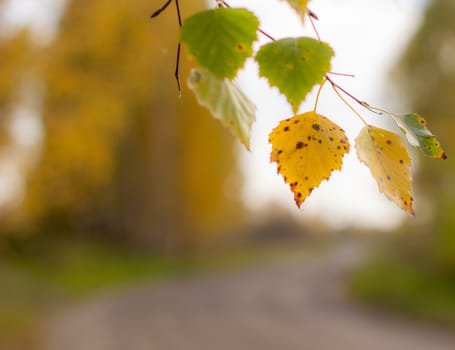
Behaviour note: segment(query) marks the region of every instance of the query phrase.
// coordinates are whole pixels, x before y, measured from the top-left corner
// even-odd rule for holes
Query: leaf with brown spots
[[[384,193],[387,197],[410,215],[414,215],[412,191],[411,164],[411,160],[409,156],[403,139],[398,134],[372,126],[368,126],[362,130],[356,140],[356,145],[357,155],[360,161],[364,163],[370,170],[378,185],[380,192]]]
[[[290,185],[291,190],[294,194],[294,198],[298,208],[317,186],[324,180],[328,180],[334,170],[340,170],[342,166],[342,157],[349,152],[350,146],[344,130],[325,117],[314,112],[308,112],[282,121],[269,135],[269,141],[272,145],[271,162],[276,162],[278,172],[283,176],[286,183]]]

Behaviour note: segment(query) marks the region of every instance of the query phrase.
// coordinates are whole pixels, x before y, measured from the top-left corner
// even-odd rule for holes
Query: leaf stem
[[[398,115],[398,114],[390,112],[380,108],[369,105],[368,108],[371,111],[377,114],[382,115],[387,115],[393,117],[397,117]]]
[[[365,119],[355,110],[341,94],[338,90],[339,89],[342,91],[337,85],[332,84],[332,87],[335,92],[338,96],[351,110],[363,123],[366,127],[370,127],[369,126]]]
[[[335,87],[359,104],[363,106],[364,106],[365,103],[357,98],[346,90],[333,81],[327,74],[325,78],[330,82],[333,87]]]
[[[320,94],[322,90],[324,85],[327,81],[325,78],[324,81],[320,84],[316,97],[313,111],[316,113],[316,110],[318,105]]]
[[[318,31],[316,26],[314,22],[314,20],[318,20],[318,18],[316,14],[312,11],[308,9],[307,14],[313,29],[317,38],[320,43],[321,41],[321,39]]]
[[[334,72],[328,72],[328,74],[340,76],[349,77],[354,78],[356,76],[353,74],[346,73]]]
[[[378,109],[371,106],[366,102],[359,99],[335,82],[327,75],[326,74],[326,79],[331,83],[332,87],[333,87],[344,93],[345,95],[349,97],[361,106],[365,108],[371,112],[378,114],[384,114],[382,113],[378,113]],[[382,109],[381,112],[383,112]]]

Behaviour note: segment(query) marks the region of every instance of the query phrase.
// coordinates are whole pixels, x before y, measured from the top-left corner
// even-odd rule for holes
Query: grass
[[[388,256],[389,257],[377,257],[360,268],[353,274],[351,284],[354,296],[364,302],[414,317],[445,324],[455,328],[455,279],[453,275],[408,262]]]
[[[146,278],[154,279],[175,273],[182,267],[168,259],[152,256],[140,255],[114,248],[109,248],[86,242],[73,242],[65,246],[59,246],[57,251],[50,253],[43,252],[32,254],[15,254],[8,256],[7,260],[10,265],[31,275],[43,284],[50,286],[64,294],[77,297],[86,295],[105,288]]]
[[[23,275],[28,276],[32,279],[31,283],[44,285],[63,294],[74,297],[83,297],[107,288],[137,282],[144,280],[150,281],[195,274],[217,273],[226,270],[234,269],[256,264],[277,256],[288,254],[292,250],[301,252],[301,247],[283,246],[258,247],[254,248],[248,247],[184,257],[168,257],[137,252],[87,241],[73,240],[65,241],[42,244],[37,248],[21,250],[4,254],[3,260],[6,265]]]

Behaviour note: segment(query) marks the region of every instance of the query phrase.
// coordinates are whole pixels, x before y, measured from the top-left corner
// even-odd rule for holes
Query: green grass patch
[[[108,288],[139,282],[143,280],[149,281],[200,274],[218,273],[229,270],[250,266],[278,257],[289,255],[292,251],[302,253],[302,247],[287,246],[260,247],[256,248],[246,247],[231,250],[211,252],[188,256],[167,256],[144,253],[88,241],[74,240],[65,240],[58,242],[48,243],[7,252],[3,257],[4,263],[24,276],[29,276],[31,284],[44,286],[44,289],[51,289],[65,296],[76,297],[83,297]]]
[[[16,268],[26,272],[42,283],[59,290],[64,294],[75,296],[83,296],[99,290],[126,283],[147,278],[152,279],[176,273],[182,267],[176,262],[165,258],[119,250],[115,248],[109,248],[89,243],[74,242],[64,247],[60,245],[57,250],[50,252],[43,252],[28,254],[15,254],[8,257],[7,261]]]
[[[351,284],[353,295],[360,300],[375,305],[400,312],[411,316],[447,324],[455,328],[455,276],[423,266],[403,261],[397,258],[387,257],[377,257],[360,268],[353,274]]]

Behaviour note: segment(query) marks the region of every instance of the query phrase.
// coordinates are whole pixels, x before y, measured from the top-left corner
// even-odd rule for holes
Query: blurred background
[[[428,160],[412,149],[417,217],[407,218],[378,192],[366,169],[356,163],[354,151],[345,160],[345,170],[315,192],[302,210],[295,209],[291,194],[268,160],[267,135],[279,120],[292,114],[284,99],[256,76],[258,67],[249,61],[238,81],[258,106],[258,121],[253,130],[252,153],[246,153],[224,128],[199,105],[184,85],[183,98],[178,98],[173,73],[179,31],[174,6],[152,21],[147,16],[163,4],[156,0],[113,1],[105,0],[0,0],[0,350],[39,349],[303,349],[453,349],[455,345],[455,202],[455,144],[451,134],[455,126],[455,0],[375,0],[367,3],[357,0],[313,0],[310,8],[319,15],[318,33],[335,48],[334,70],[357,75],[353,78],[339,78],[342,86],[373,105],[400,112],[414,111],[424,116],[449,156],[447,161]],[[233,6],[247,5],[258,13],[262,28],[274,36],[314,34],[308,24],[303,27],[284,1],[230,1]],[[345,128],[352,140],[361,126],[329,91],[321,96],[320,110]],[[183,17],[214,3],[197,0],[181,2]],[[181,69],[184,80],[192,64],[183,59]],[[366,116],[373,123],[392,127],[375,116]]]

